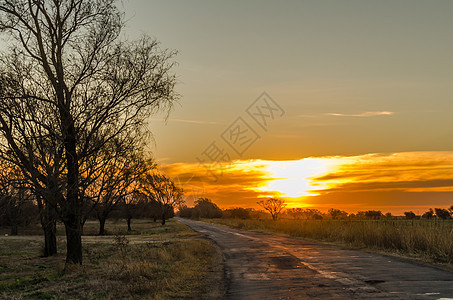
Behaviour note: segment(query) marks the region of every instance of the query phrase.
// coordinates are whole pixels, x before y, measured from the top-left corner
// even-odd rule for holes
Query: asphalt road
[[[197,231],[204,234],[218,245],[224,254],[226,295],[226,299],[368,299],[453,299],[453,273],[436,267],[403,259],[357,251],[305,240],[237,230],[222,226],[182,219],[177,219]]]

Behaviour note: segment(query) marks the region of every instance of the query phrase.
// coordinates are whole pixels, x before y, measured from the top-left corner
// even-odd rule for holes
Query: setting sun
[[[297,198],[305,196],[312,196],[317,195],[316,191],[324,189],[328,187],[328,185],[323,183],[317,183],[313,178],[328,173],[334,163],[331,159],[323,158],[307,158],[295,161],[263,161],[260,163],[264,165],[263,169],[267,174],[269,180],[262,186],[255,188],[258,191],[273,192],[282,197],[286,197]]]
[[[209,171],[198,164],[180,164],[168,165],[164,168],[185,190],[187,203],[191,203],[200,197],[212,197],[223,207],[257,207],[256,202],[262,198],[277,197],[284,198],[289,207],[316,207],[324,210],[333,207],[340,207],[353,211],[373,208],[391,211],[396,213],[401,212],[409,202],[411,206],[422,210],[435,203],[440,206],[449,204],[453,180],[453,152],[407,152],[384,154],[377,153],[354,156],[311,157],[298,160],[237,160]],[[431,200],[426,205],[426,198]]]

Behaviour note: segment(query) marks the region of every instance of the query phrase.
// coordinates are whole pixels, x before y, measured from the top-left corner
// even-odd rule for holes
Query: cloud
[[[421,211],[430,207],[443,207],[451,204],[453,193],[453,152],[445,151],[376,153],[353,156],[339,156],[311,157],[298,160],[275,161],[269,160],[237,160],[224,165],[212,165],[210,170],[198,163],[178,163],[162,165],[161,169],[173,178],[185,191],[187,205],[191,206],[198,197],[208,197],[223,208],[234,207],[257,207],[256,203],[260,198],[277,196],[285,198],[290,205],[310,206],[323,210],[333,207],[351,211],[375,209],[397,213],[417,207]],[[411,204],[411,197],[417,200]]]
[[[318,183],[324,183],[328,188],[319,193],[342,192],[349,192],[384,190],[419,191],[453,191],[453,152],[428,152],[406,152],[386,154],[370,154],[357,156],[341,157],[336,157],[337,163],[335,167],[328,172],[312,179]]]
[[[208,124],[219,124],[218,122],[210,121],[193,120],[175,119],[171,119],[170,122],[188,123],[191,124],[203,124],[201,125]]]
[[[166,120],[154,118],[150,119],[153,121],[162,121],[178,123],[184,123],[202,125],[209,125],[220,124],[217,122],[211,121],[195,120],[177,119],[172,119]]]
[[[215,164],[205,166],[198,163],[176,163],[161,166],[161,170],[166,173],[179,185],[184,189],[186,205],[192,206],[195,200],[200,197],[208,197],[223,208],[232,207],[255,207],[258,198],[267,195],[270,197],[276,194],[271,192],[264,192],[256,190],[253,188],[263,185],[269,180],[266,173],[263,169],[264,166],[256,163],[249,167],[250,161],[235,161],[230,164],[219,165]]]
[[[331,116],[346,117],[365,117],[384,116],[393,115],[394,113],[395,112],[385,111],[375,111],[373,112],[365,112],[357,114],[351,114],[333,113],[327,113],[325,114]]]

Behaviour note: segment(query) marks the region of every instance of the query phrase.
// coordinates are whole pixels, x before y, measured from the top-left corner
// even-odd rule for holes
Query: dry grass
[[[0,237],[0,299],[7,299],[171,299],[175,298],[182,299],[202,298],[207,289],[205,284],[208,271],[214,267],[212,257],[214,249],[212,244],[182,224],[172,220],[163,227],[152,222],[140,220],[135,222],[135,234],[126,235],[126,227],[121,224],[108,223],[108,228],[114,235],[98,237],[94,236],[84,236],[84,263],[82,267],[74,266],[65,269],[65,252],[50,258],[40,257],[43,245],[41,236]],[[96,229],[96,222],[85,225],[88,232]],[[59,236],[59,250],[64,250],[64,237]]]
[[[357,248],[375,250],[421,259],[428,261],[453,264],[453,220],[440,221],[436,220],[322,220],[279,220],[275,222],[271,220],[260,220],[214,219],[209,221],[241,229],[285,234],[290,236],[307,238],[324,241]]]

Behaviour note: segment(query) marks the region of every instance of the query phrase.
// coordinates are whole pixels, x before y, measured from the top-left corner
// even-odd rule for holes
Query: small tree
[[[0,159],[0,226],[3,225],[10,226],[10,235],[18,235],[18,226],[29,224],[32,220],[36,220],[38,215],[36,206],[33,202],[34,198],[19,169],[5,161]]]
[[[427,219],[432,219],[434,216],[434,212],[432,208],[429,209],[429,210],[425,212],[422,216],[422,218]]]
[[[305,210],[301,208],[289,208],[291,209],[287,209],[286,213],[294,219],[298,219],[296,220],[303,218],[305,216],[306,216]]]
[[[332,219],[339,219],[346,218],[348,214],[346,211],[343,211],[338,209],[330,208],[328,212],[330,215]]]
[[[250,211],[244,208],[241,208],[237,207],[239,208],[234,208],[223,210],[222,214],[222,218],[242,219],[249,219],[251,218]]]
[[[197,218],[218,218],[222,217],[222,210],[214,203],[209,199],[207,198],[199,198],[195,203],[192,214],[192,217]]]
[[[365,217],[371,219],[378,219],[382,217],[382,215],[383,215],[381,211],[371,210],[369,210],[365,212]]]
[[[270,199],[257,202],[258,206],[259,205],[271,214],[272,219],[275,221],[277,220],[279,216],[282,211],[286,206],[285,201],[281,199],[275,198],[270,198]]]
[[[437,217],[440,219],[447,220],[445,219],[450,219],[450,214],[448,210],[446,209],[439,208],[435,208],[435,212]]]
[[[404,214],[406,218],[406,219],[411,220],[416,219],[416,214],[414,212],[410,211],[408,212],[404,212]]]
[[[155,173],[153,174],[146,174],[142,179],[140,185],[140,193],[149,198],[155,201],[159,204],[160,208],[161,215],[162,225],[165,225],[166,218],[173,211],[176,206],[181,206],[183,202],[182,195],[183,197],[183,192],[182,188],[177,187],[173,181],[167,176],[162,174]]]
[[[305,212],[306,218],[309,219],[313,219],[317,220],[322,219],[322,212],[317,209],[306,209]]]

